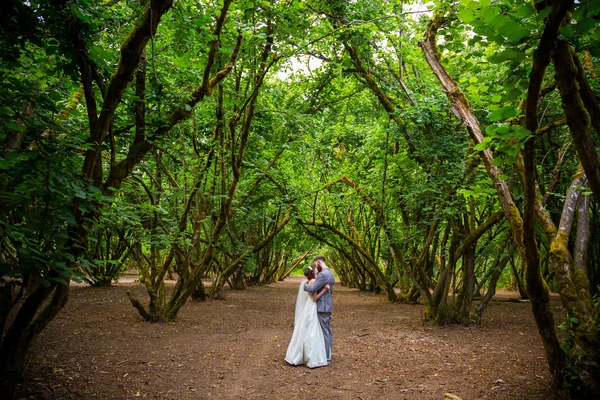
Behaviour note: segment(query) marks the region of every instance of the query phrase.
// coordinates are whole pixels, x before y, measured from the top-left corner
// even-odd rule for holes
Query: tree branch
[[[152,144],[145,140],[131,146],[126,158],[114,166],[111,170],[104,187],[107,190],[112,187],[117,188],[133,169],[152,148]],[[169,115],[165,124],[156,130],[152,136],[154,140],[164,137],[175,125],[191,116],[191,111],[187,110],[186,106],[191,107],[195,105],[205,97],[206,93],[202,92],[200,97],[194,97],[183,106],[179,107]],[[219,76],[219,79],[214,82],[215,87],[232,70],[241,46],[241,35],[240,35],[232,52],[229,63],[223,70],[218,72],[215,76]],[[197,89],[195,93],[199,93]]]

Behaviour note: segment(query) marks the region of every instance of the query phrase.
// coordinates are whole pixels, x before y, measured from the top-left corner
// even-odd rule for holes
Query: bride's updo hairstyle
[[[312,268],[309,267],[304,270],[304,274],[307,279],[310,280],[314,278],[314,273],[312,269]]]

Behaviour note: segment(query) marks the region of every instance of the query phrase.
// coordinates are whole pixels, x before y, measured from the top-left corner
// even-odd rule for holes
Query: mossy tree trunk
[[[426,59],[436,76],[441,82],[452,105],[451,109],[456,116],[462,120],[475,144],[483,143],[484,136],[479,123],[470,107],[464,94],[441,63],[435,39],[438,30],[445,22],[444,12],[438,12],[430,22],[424,41],[420,43]],[[543,285],[538,263],[530,271],[529,275],[534,286],[529,294],[532,298],[532,306],[539,332],[542,338],[549,364],[557,385],[562,384],[562,372],[564,368],[564,362],[556,333],[554,329],[554,320],[549,305],[547,289]],[[489,149],[479,151],[480,156],[493,183],[511,230],[514,240],[517,245],[522,259],[526,260],[528,252],[524,240],[524,222],[507,183],[502,177],[500,169],[495,166],[493,152]],[[537,282],[542,282],[541,286],[535,286]]]
[[[260,179],[244,197],[239,198],[238,187],[242,175],[245,150],[248,144],[257,100],[269,69],[281,58],[271,53],[273,42],[275,25],[267,18],[266,38],[259,58],[250,60],[237,70],[236,89],[234,95],[243,100],[240,106],[235,106],[230,118],[226,121],[223,97],[225,92],[219,83],[233,70],[241,46],[242,34],[239,35],[229,62],[211,78],[210,73],[219,49],[220,35],[231,1],[225,1],[217,21],[214,39],[206,66],[204,80],[197,92],[210,93],[217,89],[217,127],[213,132],[213,148],[209,151],[201,171],[208,171],[214,157],[215,181],[210,191],[219,196],[217,207],[218,211],[211,218],[207,218],[206,226],[199,222],[194,223],[193,245],[184,247],[174,242],[173,251],[177,256],[179,277],[171,295],[165,302],[160,314],[164,320],[173,320],[191,295],[198,288],[205,273],[210,266],[214,265],[219,251],[219,243],[228,225],[240,207],[258,185]],[[248,249],[218,273],[218,277],[209,290],[208,296],[218,296],[225,282],[242,266],[244,261],[253,251],[257,251],[269,244],[289,220],[289,215],[285,215],[273,232],[256,246]],[[186,229],[191,208],[195,201],[204,178],[204,173],[200,172],[192,190],[186,201],[183,213],[179,220],[179,230],[182,234]],[[165,271],[161,271],[155,283],[163,282]],[[243,76],[247,81],[246,88],[239,84]],[[181,118],[187,117],[190,112],[181,112]],[[234,199],[239,201],[234,207]],[[203,245],[199,251],[200,241]]]
[[[524,268],[522,266],[520,270],[517,267],[517,263],[513,257],[508,260],[511,266],[511,270],[513,274],[514,283],[518,292],[522,300],[528,300],[529,298],[524,282],[523,277]]]
[[[522,220],[518,209],[512,206],[509,196],[511,191],[503,189],[488,161],[492,160],[491,153],[480,152],[490,176],[494,181],[522,259],[527,261],[526,276],[527,288],[538,329],[545,347],[547,359],[557,387],[562,387],[566,364],[556,333],[546,285],[541,273],[539,254],[533,227],[536,219],[550,239],[550,267],[558,279],[561,298],[570,315],[577,314],[573,341],[576,345],[570,348],[569,362],[579,376],[587,394],[598,393],[598,333],[590,316],[589,297],[589,284],[586,276],[575,268],[568,247],[569,230],[577,202],[576,188],[580,183],[581,173],[576,174],[563,209],[560,225],[557,229],[540,199],[537,186],[535,182],[534,141],[530,139],[526,144],[522,159],[515,166],[525,187],[525,216]],[[588,96],[585,103],[581,98],[587,96],[586,84],[567,44],[556,39],[564,17],[572,5],[572,1],[555,1],[534,57],[534,67],[531,75],[526,107],[526,128],[537,133],[537,112],[539,94],[546,67],[552,58],[567,120],[575,141],[580,141],[578,152],[587,171],[598,176],[597,157],[593,144],[590,149],[587,111],[588,106],[591,113],[596,111],[595,103]],[[430,28],[421,46],[430,65],[444,86],[452,103],[455,114],[463,119],[475,143],[481,143],[482,136],[477,122],[471,114],[464,96],[442,67],[435,46],[435,33],[444,21],[443,14],[439,13],[430,23]],[[585,221],[581,230],[585,231]]]
[[[593,309],[589,279],[582,265],[587,250],[586,218],[580,218],[575,248],[575,262],[568,250],[569,233],[579,201],[580,193],[579,189],[587,180],[596,200],[600,201],[600,161],[590,131],[590,124],[598,131],[600,124],[597,119],[600,115],[597,99],[590,95],[589,85],[577,56],[565,40],[558,40],[552,57],[555,68],[555,75],[568,125],[582,165],[575,175],[565,203],[556,238],[551,245],[551,254],[552,270],[558,279],[562,302],[569,315],[579,321],[574,327],[573,343],[569,352],[569,361],[575,368],[583,384],[584,390],[588,395],[600,396],[600,338],[598,312]]]
[[[64,22],[70,26],[70,36],[64,46],[75,49],[73,54],[80,73],[84,90],[89,127],[89,141],[91,148],[86,151],[82,169],[83,174],[87,180],[106,194],[111,193],[114,188],[118,188],[134,167],[150,149],[149,145],[141,149],[133,150],[137,143],[130,145],[129,155],[133,153],[137,156],[111,166],[109,178],[103,182],[101,163],[102,145],[105,141],[113,124],[116,109],[122,100],[125,90],[131,82],[143,51],[151,36],[156,34],[161,18],[172,7],[172,0],[150,0],[146,6],[142,14],[120,48],[120,57],[116,73],[112,76],[106,88],[100,87],[103,96],[101,106],[97,107],[93,84],[93,72],[88,59],[79,21],[74,17]],[[0,375],[8,379],[12,379],[21,373],[25,356],[32,341],[62,309],[68,300],[70,276],[65,284],[56,282],[48,287],[41,285],[28,294],[2,341],[0,348]],[[69,230],[69,245],[72,249],[71,256],[76,261],[88,244],[87,237],[92,222],[97,218],[98,209],[82,213],[77,199],[73,199],[73,212],[78,225]],[[57,12],[62,15],[64,4],[56,2]]]
[[[292,273],[292,271],[309,256],[311,252],[312,251],[308,250],[296,258],[292,260],[289,266],[289,268],[287,264],[287,253],[286,255],[286,259],[283,267],[280,274],[278,275],[277,279],[278,281],[282,281]]]
[[[253,254],[256,254],[266,247],[271,244],[274,239],[289,222],[290,218],[290,214],[285,214],[271,232],[270,232],[257,244],[247,249],[221,271],[218,274],[209,291],[209,296],[213,298],[221,298],[221,290],[229,278],[235,273],[243,268],[245,260]]]

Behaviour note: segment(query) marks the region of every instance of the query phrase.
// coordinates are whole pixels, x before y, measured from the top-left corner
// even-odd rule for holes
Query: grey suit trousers
[[[332,357],[332,350],[333,338],[331,326],[331,313],[323,312],[318,312],[318,316],[320,325],[323,332],[325,344],[327,362],[330,362]]]

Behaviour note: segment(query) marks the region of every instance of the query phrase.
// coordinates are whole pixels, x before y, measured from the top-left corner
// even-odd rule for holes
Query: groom
[[[308,284],[304,286],[304,290],[311,293],[320,292],[323,287],[328,283],[331,289],[322,296],[317,300],[317,309],[320,325],[323,332],[325,344],[327,360],[328,364],[331,360],[331,352],[333,340],[331,325],[332,301],[332,293],[335,280],[333,274],[327,266],[323,256],[317,256],[313,261],[313,268],[316,268],[320,272],[313,284]]]

